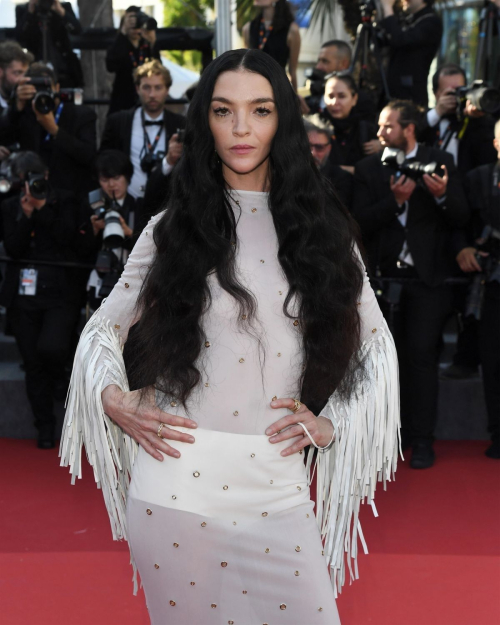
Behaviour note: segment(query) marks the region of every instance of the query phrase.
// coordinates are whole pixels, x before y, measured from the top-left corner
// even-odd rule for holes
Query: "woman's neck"
[[[243,174],[236,172],[228,167],[223,162],[222,167],[222,171],[224,179],[229,187],[236,190],[255,191],[269,191],[270,184],[268,166],[268,159],[254,170]]]

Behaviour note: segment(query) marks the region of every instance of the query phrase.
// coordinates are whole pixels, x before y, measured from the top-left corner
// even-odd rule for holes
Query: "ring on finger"
[[[160,423],[160,424],[157,431],[157,435],[160,439],[164,439],[163,438],[161,435],[162,430],[165,425],[164,423]]]
[[[295,413],[297,413],[299,409],[300,409],[302,405],[300,401],[296,399],[294,399],[294,407],[292,408],[292,412]]]

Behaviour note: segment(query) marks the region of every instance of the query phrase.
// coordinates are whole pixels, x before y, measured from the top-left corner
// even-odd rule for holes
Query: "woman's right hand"
[[[196,441],[190,434],[177,431],[168,427],[168,425],[195,429],[198,425],[190,419],[174,415],[162,411],[154,404],[154,393],[152,389],[147,401],[140,402],[140,391],[123,392],[117,385],[110,385],[103,390],[101,396],[105,413],[141,446],[146,452],[159,461],[163,461],[162,453],[175,458],[180,458],[180,452],[167,444],[163,439],[173,440],[192,444]],[[161,439],[157,434],[161,422],[164,426],[161,431]]]

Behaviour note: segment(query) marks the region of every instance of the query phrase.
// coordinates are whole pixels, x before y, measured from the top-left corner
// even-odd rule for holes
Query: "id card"
[[[19,295],[36,296],[37,280],[38,271],[33,268],[28,268],[26,269],[21,269],[20,272]]]

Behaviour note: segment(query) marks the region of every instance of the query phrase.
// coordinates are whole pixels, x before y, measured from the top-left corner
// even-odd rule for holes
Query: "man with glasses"
[[[306,120],[304,122],[312,155],[315,162],[322,174],[330,181],[343,204],[350,210],[351,206],[352,192],[352,184],[353,176],[342,169],[340,166],[336,165],[328,158],[331,150],[331,139],[332,131],[319,121],[316,124]]]

